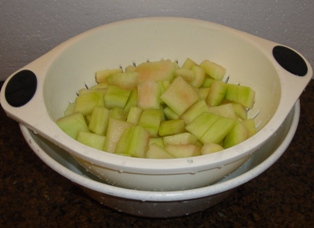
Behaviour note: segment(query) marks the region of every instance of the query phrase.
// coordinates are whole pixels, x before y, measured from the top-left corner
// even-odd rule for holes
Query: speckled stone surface
[[[305,227],[314,227],[314,98],[314,80],[312,80],[301,97],[301,114],[298,128],[295,137],[284,154],[273,166],[256,178],[240,187],[231,195],[221,202],[204,211],[182,217],[165,219],[153,219],[137,217],[121,213],[101,205],[83,192],[80,188],[51,169],[36,156],[25,141],[20,131],[18,124],[6,116],[0,107],[0,227],[173,227]]]

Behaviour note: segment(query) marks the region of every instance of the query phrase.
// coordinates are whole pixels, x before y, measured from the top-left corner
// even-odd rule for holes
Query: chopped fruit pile
[[[178,158],[202,155],[217,152],[242,142],[255,134],[256,130],[254,120],[247,117],[247,110],[253,106],[256,93],[250,87],[226,83],[222,81],[226,73],[225,68],[206,59],[199,65],[188,57],[180,68],[176,62],[165,60],[153,62],[145,62],[136,66],[130,65],[123,70],[122,68],[101,70],[96,72],[96,85],[88,89],[84,88],[80,90],[74,103],[70,103],[65,111],[65,115],[56,121],[57,125],[67,134],[81,143],[106,152],[141,158]]]

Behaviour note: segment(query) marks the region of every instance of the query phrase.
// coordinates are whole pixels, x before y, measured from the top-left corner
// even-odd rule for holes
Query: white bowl
[[[77,184],[88,194],[104,205],[124,213],[145,217],[173,217],[186,215],[206,209],[219,202],[232,193],[236,188],[261,174],[276,162],[284,152],[290,143],[294,135],[298,125],[300,110],[300,103],[298,101],[280,128],[277,134],[272,137],[267,144],[263,146],[252,155],[250,159],[246,162],[234,172],[215,184],[201,188],[179,191],[145,191],[128,189],[109,185],[102,182],[79,165],[68,153],[49,141],[34,133],[22,124],[20,126],[23,134],[28,144],[41,160],[61,175]]]
[[[249,158],[254,152],[275,135],[309,80],[312,76],[312,69],[306,60],[299,54],[291,49],[283,48],[284,51],[292,52],[305,68],[304,75],[299,77],[282,67],[273,54],[276,47],[283,47],[275,43],[224,26],[200,20],[177,18],[146,18],[124,21],[105,25],[86,32],[65,42],[38,59],[26,66],[21,70],[30,70],[37,76],[37,91],[27,104],[20,107],[13,107],[5,101],[10,97],[1,93],[1,104],[8,115],[17,120],[67,151],[87,169],[102,179],[113,185],[134,189],[149,190],[181,190],[197,188],[214,183],[235,170]],[[198,62],[207,58],[226,67],[230,82],[249,86],[256,91],[256,101],[249,113],[251,117],[257,114],[256,121],[259,131],[252,137],[240,144],[220,152],[206,155],[179,159],[145,159],[135,158],[108,153],[88,147],[74,140],[63,132],[54,122],[57,118],[61,117],[69,101],[75,99],[77,90],[86,85],[90,86],[94,84],[94,75],[96,70],[107,68],[124,67],[134,62],[140,63],[148,59],[152,61],[167,58],[178,61],[180,65],[188,57]],[[14,74],[3,84],[3,91],[7,91],[8,83],[19,74]]]

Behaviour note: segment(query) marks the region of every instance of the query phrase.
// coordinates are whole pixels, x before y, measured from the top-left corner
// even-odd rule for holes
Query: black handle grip
[[[273,49],[273,55],[276,60],[284,69],[293,74],[297,76],[304,76],[308,73],[308,68],[304,60],[299,54],[292,50],[286,47],[282,46],[275,46]]]
[[[26,104],[31,100],[35,93],[37,88],[37,78],[35,74],[31,71],[29,70],[22,70],[14,75],[14,76],[10,78],[5,89],[5,97],[7,101],[11,106],[16,107],[20,107]]]

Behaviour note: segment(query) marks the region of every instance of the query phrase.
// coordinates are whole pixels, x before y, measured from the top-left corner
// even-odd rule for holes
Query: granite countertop
[[[76,185],[54,171],[39,159],[29,147],[21,133],[18,123],[8,118],[0,107],[0,227],[148,227],[314,227],[314,133],[314,80],[312,80],[300,98],[301,106],[301,112],[299,124],[295,137],[282,157],[271,167],[259,176],[236,189],[234,193],[219,203],[203,211],[183,217],[160,219],[143,218],[121,213],[102,205],[87,195]]]

